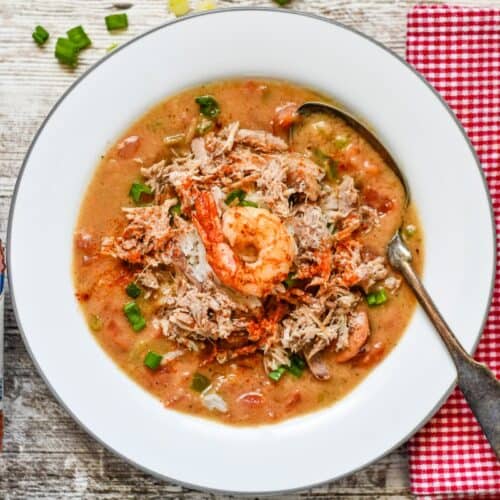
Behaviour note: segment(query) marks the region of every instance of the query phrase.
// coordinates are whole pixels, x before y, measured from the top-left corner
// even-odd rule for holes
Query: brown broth
[[[148,320],[148,326],[138,334],[131,329],[123,313],[123,305],[130,300],[123,290],[132,278],[132,272],[112,258],[100,255],[99,244],[102,237],[119,233],[125,227],[121,207],[132,206],[128,194],[131,183],[140,178],[140,168],[169,155],[169,148],[162,143],[165,136],[185,132],[193,118],[200,114],[194,98],[202,93],[215,96],[221,107],[220,121],[223,125],[238,119],[242,127],[272,131],[271,123],[275,108],[288,102],[326,99],[317,93],[286,82],[263,80],[233,80],[213,83],[185,91],[158,104],[132,125],[106,153],[100,162],[83,200],[77,224],[74,249],[74,278],[76,293],[86,317],[91,324],[94,314],[100,318],[103,327],[93,332],[96,339],[122,370],[144,388],[156,396],[169,408],[218,420],[228,424],[254,425],[275,422],[331,405],[352,390],[395,346],[407,326],[415,307],[415,298],[404,283],[386,305],[367,309],[372,332],[367,345],[369,353],[345,364],[335,363],[332,352],[326,354],[332,373],[330,381],[318,381],[307,371],[298,379],[288,374],[277,383],[270,380],[264,371],[260,354],[220,365],[216,363],[201,367],[197,353],[186,354],[157,371],[152,371],[143,365],[144,356],[150,349],[163,353],[176,348],[173,343],[159,336]],[[379,167],[376,175],[367,175],[362,170],[345,172],[354,177],[362,193],[371,187],[392,201],[394,207],[382,218],[380,226],[364,237],[363,243],[376,254],[383,255],[388,241],[404,216],[405,223],[416,225],[417,231],[408,242],[414,256],[417,270],[421,270],[423,263],[423,248],[422,231],[415,208],[411,205],[405,212],[402,188],[394,175],[373,151],[340,122],[333,125],[333,134],[347,135]],[[230,408],[227,413],[211,412],[202,405],[199,394],[190,389],[192,374],[197,371],[212,379],[220,374],[228,379],[219,392]],[[117,145],[129,136],[140,136],[139,146],[130,158],[120,157]],[[152,311],[146,300],[138,298],[146,319],[151,320]],[[384,344],[383,352],[372,348],[380,342]],[[91,239],[81,238],[82,233],[91,235]],[[303,148],[307,143],[310,137],[303,140]]]

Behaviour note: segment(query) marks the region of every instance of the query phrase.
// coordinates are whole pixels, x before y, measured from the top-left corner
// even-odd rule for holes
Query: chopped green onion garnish
[[[129,195],[137,205],[143,202],[142,199],[143,195],[150,195],[154,192],[150,186],[140,183],[133,183],[129,191]]]
[[[168,146],[170,146],[178,144],[184,141],[185,139],[185,134],[181,133],[177,134],[176,134],[164,137],[163,142]]]
[[[233,191],[228,194],[225,200],[225,205],[230,205],[234,200],[238,199],[240,204],[243,201],[246,195],[246,192],[240,189],[238,189]]]
[[[152,351],[149,351],[146,355],[144,359],[144,365],[153,370],[154,370],[158,369],[161,363],[163,357],[160,355]]]
[[[128,26],[128,18],[126,13],[115,14],[109,15],[105,17],[106,28],[110,31],[127,28]]]
[[[192,380],[190,388],[197,392],[203,392],[206,388],[210,386],[210,380],[205,376],[199,373],[195,373]]]
[[[188,0],[169,0],[169,3],[170,11],[177,17],[184,15],[190,10],[189,4]]]
[[[287,5],[292,0],[272,0],[276,3],[281,6]]]
[[[91,45],[91,41],[85,32],[82,26],[77,26],[67,31],[68,39],[76,46],[79,51]]]
[[[336,227],[334,223],[327,223],[327,228],[331,234],[335,234],[336,230]]]
[[[131,282],[126,288],[125,290],[127,295],[132,298],[138,298],[143,290],[134,282]]]
[[[95,314],[91,314],[88,318],[88,324],[91,330],[95,332],[97,332],[101,330],[103,326],[103,322],[99,316]]]
[[[239,204],[240,206],[249,207],[253,207],[257,208],[258,206],[258,204],[252,201],[248,200],[241,200]]]
[[[294,273],[289,273],[287,277],[283,282],[286,288],[291,288],[299,284],[300,280],[296,279]]]
[[[202,117],[196,128],[196,131],[198,135],[203,135],[212,129],[214,125],[213,121],[204,117]]]
[[[334,142],[334,146],[338,149],[344,149],[350,142],[348,138],[345,136],[339,135],[335,137]]]
[[[169,209],[169,213],[173,216],[174,215],[180,216],[182,214],[180,201],[177,204],[173,206]]]
[[[77,62],[78,49],[76,45],[68,39],[64,38],[58,38],[56,43],[55,52],[55,57],[62,63],[71,66],[75,66]]]
[[[116,43],[113,43],[106,48],[106,52],[108,52],[108,53],[112,51],[119,46],[119,44],[115,42]]]
[[[218,103],[215,98],[209,95],[199,96],[195,98],[195,102],[199,105],[201,113],[205,116],[209,118],[214,118],[218,116],[220,112],[220,108]]]
[[[247,193],[240,189],[238,189],[233,191],[228,194],[225,200],[225,205],[230,205],[236,200],[238,200],[238,206],[253,207],[257,208],[258,204],[250,200],[245,199]]]
[[[416,226],[412,224],[407,224],[403,230],[405,236],[410,238],[411,237],[415,234],[417,230]]]
[[[384,303],[388,300],[387,294],[383,288],[379,289],[374,292],[368,293],[366,296],[366,300],[369,306],[371,306],[371,307],[380,305]]]
[[[36,26],[34,31],[32,34],[32,36],[34,40],[37,44],[41,46],[42,45],[49,39],[49,34],[42,26],[38,25],[39,26]]]
[[[315,149],[313,153],[313,158],[316,163],[325,169],[326,177],[327,175],[328,180],[332,181],[337,179],[338,175],[337,168],[337,163],[334,159],[327,155],[319,149]]]
[[[276,382],[280,380],[282,376],[286,371],[286,368],[283,366],[281,366],[274,370],[268,373],[268,377],[274,381]]]
[[[287,368],[288,371],[293,375],[298,378],[301,377],[302,374],[306,366],[305,361],[299,356],[295,354],[291,356],[291,363]]]
[[[132,328],[136,332],[141,331],[146,325],[146,321],[143,316],[138,305],[133,301],[124,305],[124,313],[128,320]]]

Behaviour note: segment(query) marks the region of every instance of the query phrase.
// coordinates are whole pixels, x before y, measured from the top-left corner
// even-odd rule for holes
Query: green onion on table
[[[57,39],[55,50],[55,57],[63,64],[70,66],[75,66],[77,62],[79,49],[75,44],[68,39],[62,37]]]
[[[117,14],[112,14],[105,17],[105,23],[108,31],[111,31],[128,28],[128,18],[127,14],[123,13]]]
[[[189,12],[190,8],[188,0],[169,0],[169,8],[172,13],[177,17],[183,16]]]
[[[91,45],[91,41],[81,25],[79,25],[67,31],[67,36],[70,41],[76,46],[79,51]]]
[[[34,31],[32,34],[32,36],[35,42],[40,46],[46,43],[49,38],[49,33],[41,25],[37,25],[39,26],[36,26]]]

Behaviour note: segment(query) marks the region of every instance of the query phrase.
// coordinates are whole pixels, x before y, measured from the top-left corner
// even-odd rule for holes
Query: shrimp
[[[206,250],[207,259],[215,274],[223,284],[245,294],[260,297],[267,295],[274,286],[285,279],[291,267],[295,254],[294,241],[278,217],[264,209],[252,207],[231,207],[224,213],[222,223],[219,217],[215,201],[211,192],[200,192],[195,199],[195,210],[193,220]]]

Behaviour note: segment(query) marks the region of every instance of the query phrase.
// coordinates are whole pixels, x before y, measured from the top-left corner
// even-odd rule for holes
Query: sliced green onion
[[[163,357],[153,351],[149,351],[146,355],[144,359],[144,365],[152,370],[154,370],[158,369],[161,363]]]
[[[380,305],[386,302],[388,299],[386,292],[382,287],[381,289],[377,290],[374,292],[368,293],[366,296],[366,300],[369,306],[372,307]]]
[[[286,371],[286,368],[283,366],[281,366],[276,369],[268,373],[268,377],[274,381],[276,382],[280,380],[282,376]]]
[[[58,38],[56,43],[55,52],[55,57],[62,63],[71,66],[75,66],[77,62],[78,54],[78,49],[75,44],[66,38]]]
[[[176,134],[164,137],[163,142],[168,146],[170,146],[178,144],[184,141],[185,139],[185,134],[181,133],[177,134]]]
[[[238,205],[246,207],[253,207],[257,208],[258,204],[250,200],[246,200],[245,198],[247,194],[246,192],[240,189],[238,189],[233,191],[228,194],[225,200],[225,205],[230,205],[236,200],[238,200]]]
[[[245,200],[240,201],[239,205],[241,206],[248,207],[253,207],[258,208],[258,204],[252,201],[243,199]]]
[[[120,13],[116,14],[112,14],[105,17],[105,23],[108,31],[110,31],[127,28],[128,26],[128,18],[126,13]]]
[[[108,53],[112,51],[118,47],[119,45],[119,44],[115,42],[113,43],[106,48],[106,52],[108,52]]]
[[[142,183],[133,183],[129,191],[129,195],[137,205],[143,202],[142,198],[144,194],[145,195],[150,195],[154,192],[151,187]]]
[[[283,282],[286,288],[291,288],[299,284],[300,280],[296,279],[295,276],[296,276],[295,273],[289,273],[287,277]]]
[[[336,230],[336,227],[334,223],[327,223],[327,228],[331,234],[335,234]]]
[[[214,126],[214,122],[211,120],[204,117],[202,117],[196,128],[196,131],[198,135],[203,135],[210,131]]]
[[[145,320],[139,307],[136,302],[132,301],[124,305],[123,311],[129,322],[132,328],[136,332],[138,332],[145,328],[146,324],[146,320]]]
[[[334,142],[334,146],[338,149],[343,149],[350,143],[349,139],[345,136],[341,135],[339,135],[335,137]]]
[[[69,40],[76,46],[79,51],[91,45],[91,41],[81,25],[73,28],[67,31],[67,35]]]
[[[327,178],[331,181],[335,180],[338,176],[337,167],[337,162],[332,158],[319,149],[315,149],[313,152],[313,158],[316,163],[320,166],[324,168]]]
[[[209,118],[213,118],[217,117],[220,113],[220,108],[218,103],[215,98],[209,95],[199,96],[195,98],[195,101],[199,106],[201,114]]]
[[[246,195],[246,192],[240,189],[238,189],[233,191],[228,194],[225,200],[225,205],[229,205],[238,198],[240,204],[244,199]]]
[[[190,9],[188,0],[169,0],[169,7],[171,12],[177,17],[185,15]]]
[[[305,361],[299,356],[295,354],[291,356],[291,363],[287,368],[288,371],[293,375],[298,378],[301,377],[306,366]]]
[[[272,0],[276,3],[281,6],[284,6],[291,2],[291,0]]]
[[[190,388],[195,391],[200,393],[204,391],[206,388],[210,386],[210,380],[205,376],[199,373],[195,373],[193,376]]]
[[[403,230],[404,235],[409,238],[410,238],[415,234],[417,230],[416,226],[412,224],[407,224]]]
[[[127,295],[132,298],[138,298],[141,294],[142,290],[135,282],[131,282],[125,289]]]
[[[174,215],[181,216],[182,213],[181,208],[181,204],[179,201],[177,204],[173,206],[169,209],[169,213],[173,216]]]
[[[97,332],[101,330],[103,326],[103,322],[99,316],[95,314],[91,314],[88,318],[88,323],[89,327],[92,331]]]
[[[41,46],[42,45],[49,39],[49,34],[41,25],[37,25],[32,35],[33,38],[36,43]]]

